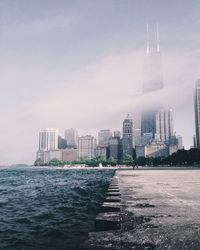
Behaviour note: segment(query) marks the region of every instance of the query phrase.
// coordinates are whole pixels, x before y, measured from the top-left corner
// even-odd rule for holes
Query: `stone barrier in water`
[[[112,179],[107,191],[105,200],[101,207],[99,212],[95,220],[95,232],[91,232],[87,241],[81,246],[80,250],[86,250],[99,249],[95,247],[95,242],[93,242],[94,236],[95,234],[95,238],[98,239],[98,235],[99,235],[104,232],[116,230],[120,229],[121,225],[121,219],[122,221],[121,214],[121,195],[119,187],[118,180],[117,176],[115,175]]]

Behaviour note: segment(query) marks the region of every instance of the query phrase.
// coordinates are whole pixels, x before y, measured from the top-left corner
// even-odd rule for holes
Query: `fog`
[[[24,1],[1,1],[1,37],[0,41],[1,63],[0,72],[1,86],[0,101],[1,121],[0,164],[23,163],[31,163],[35,160],[35,156],[38,146],[38,131],[46,127],[56,127],[62,136],[65,128],[74,128],[78,130],[80,135],[89,134],[97,135],[99,129],[109,128],[113,130],[121,130],[123,120],[127,113],[131,113],[136,128],[140,125],[139,115],[143,107],[152,101],[162,102],[165,107],[173,109],[174,126],[176,133],[183,135],[183,143],[187,149],[191,146],[194,129],[193,93],[195,80],[200,76],[199,64],[200,24],[197,9],[199,3],[195,1],[192,4],[184,1],[169,1],[169,6],[163,5],[154,0],[149,7],[146,1],[85,1],[83,6],[82,1],[59,1],[58,5],[53,1],[44,1],[40,5],[38,1],[30,1],[29,5]],[[149,19],[153,23],[159,21],[160,37],[160,45],[162,60],[164,88],[154,93],[142,94],[142,87],[144,76],[144,65],[146,49],[146,23]],[[174,9],[170,10],[173,3]]]

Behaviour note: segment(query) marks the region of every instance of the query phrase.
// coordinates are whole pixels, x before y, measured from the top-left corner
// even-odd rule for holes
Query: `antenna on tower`
[[[147,22],[147,54],[148,54],[150,50],[149,41],[149,24]]]
[[[158,22],[156,26],[157,40],[157,52],[160,52],[160,46],[159,35],[159,31]]]

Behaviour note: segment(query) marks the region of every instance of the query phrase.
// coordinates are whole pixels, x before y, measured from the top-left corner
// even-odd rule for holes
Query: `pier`
[[[88,240],[83,244],[81,249],[102,250],[110,249],[115,250],[135,250],[170,249],[174,250],[183,249],[200,249],[200,170],[194,169],[168,169],[162,170],[157,169],[153,170],[120,170],[116,172],[108,189],[106,198],[96,218],[95,225],[95,231],[89,233]]]

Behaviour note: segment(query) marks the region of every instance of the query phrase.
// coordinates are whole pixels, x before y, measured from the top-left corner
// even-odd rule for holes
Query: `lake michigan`
[[[34,249],[41,250],[68,249],[73,250],[78,249],[79,244],[84,241],[87,237],[88,232],[92,231],[94,227],[94,220],[99,208],[104,200],[106,191],[114,172],[113,170],[73,170],[57,168],[37,168],[31,167],[19,168],[0,168],[0,249],[14,250],[21,249],[19,250]]]

